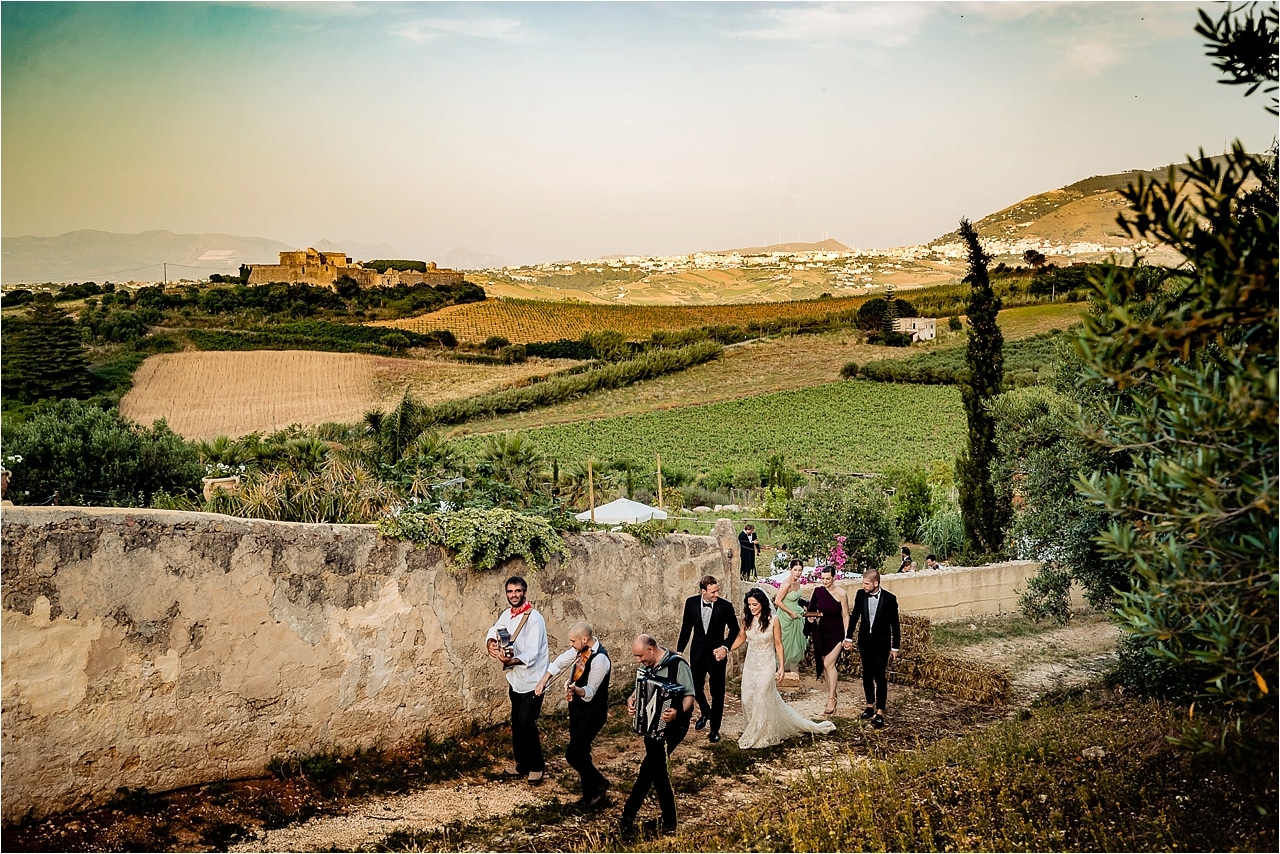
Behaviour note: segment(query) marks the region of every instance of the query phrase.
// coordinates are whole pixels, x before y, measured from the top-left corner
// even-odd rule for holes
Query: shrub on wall
[[[378,521],[377,528],[383,536],[428,545],[439,545],[454,550],[458,564],[488,571],[514,557],[520,556],[533,568],[540,568],[555,555],[565,553],[564,541],[546,518],[517,512],[502,508],[488,509],[463,508],[429,513],[411,509],[404,509]]]

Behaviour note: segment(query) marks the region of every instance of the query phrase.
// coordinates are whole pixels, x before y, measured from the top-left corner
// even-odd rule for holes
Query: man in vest
[[[567,762],[580,775],[582,795],[576,806],[592,810],[605,806],[609,782],[593,764],[591,753],[593,741],[607,720],[611,661],[604,647],[594,636],[592,627],[587,622],[578,622],[569,629],[570,648],[553,661],[534,689],[535,694],[541,698],[550,679],[569,670],[569,676],[564,686],[569,712],[569,743],[565,753]]]
[[[665,733],[657,738],[644,737],[645,757],[640,767],[637,779],[623,809],[618,827],[625,842],[635,838],[635,822],[641,806],[650,789],[655,789],[661,812],[661,830],[665,833],[675,832],[677,819],[675,799],[668,768],[668,756],[686,736],[695,703],[693,678],[690,665],[678,654],[660,646],[652,636],[642,633],[633,642],[633,656],[650,676],[681,685],[681,694],[674,705],[662,712],[662,719],[667,722]],[[628,711],[634,717],[637,695],[634,691],[628,699]]]

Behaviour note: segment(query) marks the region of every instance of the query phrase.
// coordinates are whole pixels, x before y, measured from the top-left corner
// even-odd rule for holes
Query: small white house
[[[937,318],[898,318],[895,322],[894,327],[895,331],[911,335],[913,341],[926,341],[935,339],[937,334]]]

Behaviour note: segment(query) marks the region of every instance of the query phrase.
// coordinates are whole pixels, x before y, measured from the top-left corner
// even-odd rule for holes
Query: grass
[[[1245,741],[1213,756],[1190,755],[1167,741],[1186,725],[1181,710],[1161,703],[1127,698],[1106,690],[1094,690],[1034,709],[1020,717],[958,739],[941,741],[922,750],[898,752],[879,762],[828,772],[779,794],[762,811],[644,843],[645,850],[705,851],[897,850],[901,851],[1136,850],[1276,850],[1276,735],[1273,721],[1253,720]]]
[[[1012,639],[1041,634],[1054,625],[1042,621],[1038,623],[1018,613],[1004,615],[972,617],[946,622],[935,622],[931,624],[931,635],[934,646],[941,650],[947,648],[960,648],[996,638]]]

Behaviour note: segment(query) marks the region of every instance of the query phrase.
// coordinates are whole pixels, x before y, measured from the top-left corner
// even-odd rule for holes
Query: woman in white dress
[[[734,642],[732,650],[747,643],[747,651],[742,673],[741,688],[742,710],[747,723],[738,744],[742,749],[770,747],[802,733],[829,734],[835,730],[835,724],[829,721],[813,722],[803,717],[782,700],[777,688],[784,675],[782,636],[778,621],[771,618],[771,611],[767,595],[760,588],[752,588],[746,595],[743,630]]]

